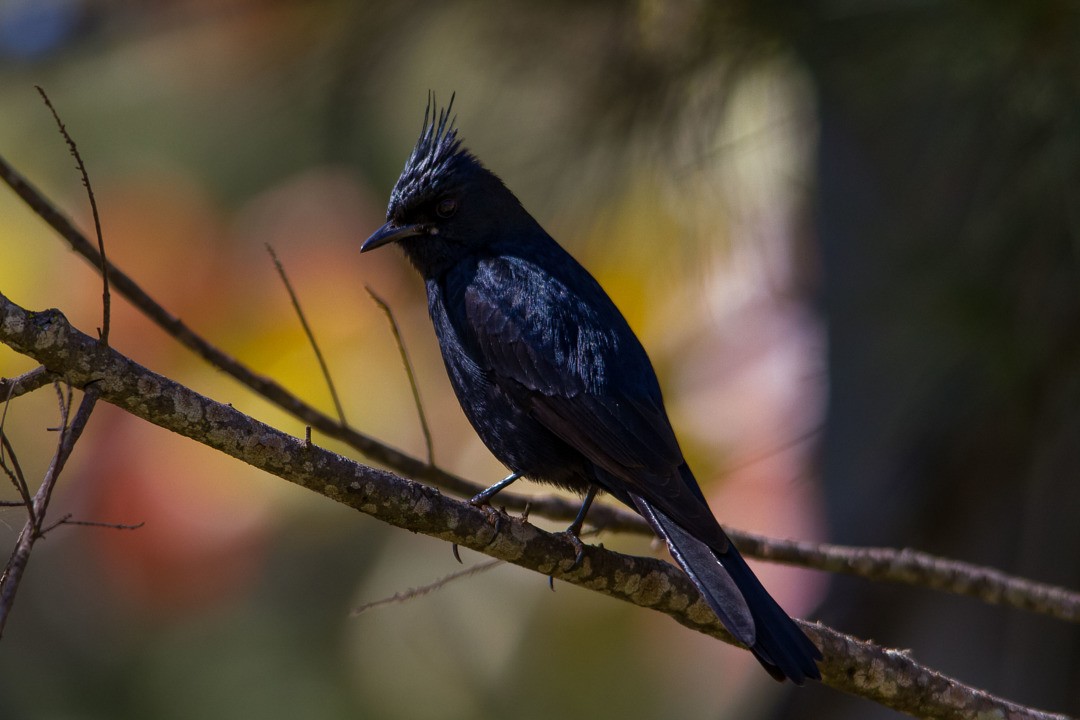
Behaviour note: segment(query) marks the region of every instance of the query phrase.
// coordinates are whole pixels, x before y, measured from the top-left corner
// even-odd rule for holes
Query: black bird
[[[569,531],[575,542],[589,505],[599,488],[638,511],[667,542],[672,554],[728,630],[747,646],[772,677],[801,684],[807,678],[819,679],[820,651],[769,595],[716,521],[684,458],[666,414],[658,382],[646,352],[617,308],[593,277],[543,230],[501,180],[462,147],[448,107],[436,114],[430,97],[421,135],[390,195],[386,223],[364,242],[361,253],[396,242],[425,280],[430,314],[450,380],[464,412],[484,443],[513,474],[472,500],[482,504],[519,477],[551,483],[585,495],[585,503]]]

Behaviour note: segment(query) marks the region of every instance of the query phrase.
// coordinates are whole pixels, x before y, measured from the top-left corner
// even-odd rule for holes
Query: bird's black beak
[[[386,223],[372,234],[361,246],[360,252],[366,252],[408,237],[416,236],[424,233],[419,225],[397,225],[391,221]]]

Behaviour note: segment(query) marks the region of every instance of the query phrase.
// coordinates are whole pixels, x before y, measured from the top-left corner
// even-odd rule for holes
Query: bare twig
[[[50,99],[43,88],[39,86],[35,86],[52,115],[76,162],[83,184],[86,189],[91,207],[100,258],[99,268],[103,281],[103,321],[99,336],[100,343],[104,346],[108,346],[110,327],[111,305],[111,296],[109,284],[109,266],[107,262],[99,213],[95,197],[86,168],[75,142],[66,129]]]
[[[487,571],[505,563],[499,559],[492,559],[455,572],[447,575],[429,584],[401,592],[395,593],[391,596],[367,603],[357,607],[350,612],[350,617],[356,617],[370,610],[387,605],[400,604],[435,592],[456,581],[468,578]]]
[[[104,400],[142,418],[396,526],[464,546],[496,558],[631,603],[663,612],[693,630],[733,642],[686,576],[673,565],[654,558],[629,556],[589,545],[578,563],[575,549],[561,533],[548,533],[518,518],[505,517],[497,530],[484,510],[397,475],[357,463],[290,436],[144,368],[114,351],[95,351],[96,341],[71,327],[57,310],[28,314],[0,295],[0,341],[70,378],[75,385],[93,382]],[[908,655],[847,636],[820,624],[799,622],[821,649],[823,683],[920,717],[951,718],[1011,717],[1020,718],[1064,718],[1005,701],[922,666]]]
[[[313,349],[332,398],[340,424],[344,426],[348,425],[343,407],[337,392],[326,362],[299,302],[298,298],[290,282],[282,264],[271,245],[268,242],[265,246],[273,261],[280,277],[289,295],[292,304],[310,344]]]
[[[60,526],[74,526],[89,527],[118,530],[138,530],[145,526],[145,521],[133,524],[112,523],[99,521],[84,521],[72,519],[73,515],[69,513],[40,531],[39,535],[43,536]]]
[[[97,400],[97,391],[92,384],[85,386],[83,399],[74,419],[69,423],[73,394],[71,384],[65,384],[66,391],[61,389],[60,383],[56,381],[55,386],[60,407],[61,421],[56,451],[43,481],[34,496],[35,534],[40,534],[55,485],[77,441],[81,435]]]
[[[27,376],[25,375],[18,378],[9,386],[0,416],[0,468],[9,477],[20,496],[21,500],[15,503],[5,504],[9,506],[24,505],[29,513],[30,521],[34,520],[34,510],[27,482],[16,453],[5,432],[6,421],[11,398],[19,385],[18,380]],[[9,466],[6,458],[10,458],[11,465]],[[50,374],[42,373],[43,377]]]
[[[27,482],[14,449],[4,431],[0,420],[0,467],[12,482],[20,496],[21,500],[17,502],[5,503],[6,506],[24,505],[28,511],[30,520],[34,522],[34,509]],[[6,458],[10,458],[11,466],[9,467]]]
[[[55,428],[49,428],[49,430],[55,430],[61,433],[59,442],[63,441],[63,434],[67,430],[70,411],[74,395],[74,390],[70,383],[57,380],[52,384],[56,398],[61,421],[60,425]]]
[[[779,443],[774,446],[745,458],[733,465],[725,467],[725,474],[731,474],[743,470],[765,461],[809,441],[821,433],[822,428],[819,424]]]
[[[52,382],[56,378],[46,368],[39,367],[13,378],[0,378],[0,397],[5,402],[30,393]]]
[[[422,402],[420,397],[417,379],[398,324],[392,310],[387,303],[368,286],[364,286],[367,293],[386,316],[391,329],[407,375],[425,442],[428,465],[434,465],[434,454],[432,437]]]
[[[31,504],[32,512],[21,533],[3,574],[0,578],[0,633],[1,637],[15,599],[16,594],[29,561],[34,544],[41,537],[44,520],[54,487],[75,445],[82,433],[98,398],[98,389],[91,379],[84,383],[84,395],[74,419],[68,425],[68,413],[70,405],[61,394],[62,420],[57,450],[41,484],[34,496]],[[96,345],[97,341],[85,338]]]
[[[125,531],[138,530],[145,526],[145,521],[131,524],[125,523],[114,523],[98,521],[88,521],[74,520],[69,517],[63,520],[60,524],[87,527],[92,527]]]

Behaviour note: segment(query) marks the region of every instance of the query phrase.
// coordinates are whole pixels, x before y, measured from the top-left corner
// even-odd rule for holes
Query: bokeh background
[[[381,223],[388,192],[417,135],[428,90],[454,102],[463,139],[610,291],[652,354],[685,450],[723,523],[776,535],[863,545],[908,546],[1075,588],[1080,582],[1080,16],[1076,2],[595,2],[453,2],[0,0],[0,153],[88,229],[86,194],[34,84],[47,89],[86,159],[101,210],[109,257],[174,313],[228,352],[332,413],[328,391],[263,245],[280,254],[326,355],[352,424],[420,457],[426,452],[397,347],[365,284],[391,303],[412,354],[440,465],[485,484],[503,476],[456,407],[428,324],[421,283],[395,252],[358,256],[359,243]],[[895,718],[895,714],[820,687],[777,687],[747,654],[694,634],[662,617],[504,566],[411,601],[349,616],[354,608],[457,571],[447,545],[398,531],[113,410],[100,406],[61,481],[53,513],[144,526],[140,531],[60,528],[37,547],[0,648],[0,718],[657,718]],[[1080,635],[1073,626],[934,592],[758,564],[765,582],[789,611],[898,648],[966,682],[1045,709],[1080,713]],[[100,325],[100,278],[7,191],[0,192],[0,291],[31,310],[57,306],[87,333]],[[300,436],[304,427],[200,361],[116,298],[112,345],[151,368]],[[56,397],[47,389],[10,405],[5,426],[32,477],[44,473],[55,441]],[[20,509],[0,509],[0,542],[10,548],[25,516]],[[605,546],[660,555],[647,541],[605,533]],[[0,347],[0,376],[17,375],[33,365]]]

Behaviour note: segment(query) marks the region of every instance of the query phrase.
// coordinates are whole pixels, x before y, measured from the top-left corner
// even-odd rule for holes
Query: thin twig
[[[0,467],[12,482],[21,498],[20,502],[12,502],[9,506],[21,505],[25,506],[29,514],[30,521],[34,522],[34,508],[28,485],[14,449],[9,439],[3,431],[2,420],[0,420]],[[5,455],[11,459],[11,467],[8,466]]]
[[[11,400],[34,391],[51,383],[56,378],[45,367],[39,367],[13,378],[0,378],[0,397],[4,398],[5,403]]]
[[[145,521],[134,524],[113,523],[98,521],[88,521],[74,520],[72,514],[68,513],[58,520],[41,530],[39,535],[43,536],[47,534],[58,527],[66,525],[120,530],[138,530],[145,526]]]
[[[34,544],[42,535],[41,530],[54,487],[76,443],[80,437],[94,408],[99,395],[97,385],[90,383],[85,386],[83,398],[73,420],[68,425],[70,400],[65,403],[61,393],[62,421],[58,446],[47,472],[32,501],[32,517],[25,524],[3,574],[0,578],[0,638],[2,636],[21,581],[29,561]]]
[[[145,521],[131,524],[127,523],[114,523],[98,521],[92,521],[74,520],[69,517],[63,520],[60,524],[87,527],[91,527],[127,531],[138,530],[144,527],[146,523]]]
[[[69,444],[69,439],[74,431],[76,440],[81,433],[96,400],[96,390],[88,390],[80,409],[87,405],[86,396],[91,396],[95,399],[90,402],[85,418],[81,412],[76,416],[77,428],[74,422],[69,426],[70,414],[73,398],[73,389],[70,383],[62,384],[58,381],[53,383],[57,397],[61,422],[58,429],[57,449],[45,478],[35,494],[33,502],[35,520],[34,525],[34,533],[40,536],[46,513],[56,483],[74,443]]]
[[[770,448],[741,459],[738,463],[724,468],[726,474],[731,474],[743,470],[770,459],[795,447],[811,440],[822,432],[822,426],[819,424],[783,441]]]
[[[403,363],[404,364],[425,442],[428,464],[434,466],[434,459],[433,440],[419,392],[417,379],[398,324],[394,315],[388,304],[369,287],[365,285],[365,289],[372,299],[384,313],[389,323]]]
[[[429,594],[442,589],[449,584],[487,571],[505,563],[502,559],[492,559],[455,572],[445,576],[429,584],[401,592],[395,593],[391,596],[367,603],[356,608],[350,612],[350,617],[356,617],[370,610],[387,605],[400,604]]]
[[[310,344],[314,351],[330,393],[337,412],[339,422],[344,426],[348,425],[342,404],[340,400],[326,362],[305,315],[302,310],[297,296],[289,280],[282,264],[271,245],[268,242],[265,246],[272,259],[280,277],[289,295],[292,304]]]
[[[110,329],[111,303],[111,296],[109,284],[109,265],[106,258],[105,247],[98,208],[90,180],[87,171],[76,144],[65,127],[45,90],[40,86],[35,86],[51,113],[77,164],[77,168],[81,175],[83,184],[86,189],[91,207],[100,258],[99,269],[103,279],[103,321],[99,336],[99,340],[103,347],[107,347]]]
[[[5,430],[8,411],[10,407],[10,401],[19,384],[19,380],[27,375],[18,377],[9,387],[4,403],[3,410],[0,414],[0,467],[12,482],[20,496],[21,502],[12,505],[22,504],[26,506],[31,522],[34,518],[34,510],[27,482],[16,453],[7,436]],[[11,467],[7,464],[6,457],[10,457]]]

